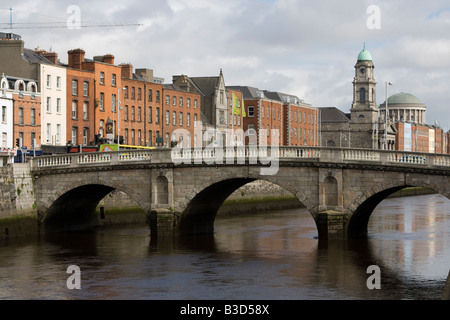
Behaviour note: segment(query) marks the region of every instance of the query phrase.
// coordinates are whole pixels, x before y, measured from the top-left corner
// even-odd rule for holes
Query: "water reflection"
[[[216,218],[215,235],[181,237],[163,236],[153,239],[146,226],[118,227],[87,232],[55,235],[48,235],[33,243],[13,243],[0,249],[0,299],[255,299],[439,299],[450,265],[450,254],[445,249],[450,243],[449,200],[432,194],[428,196],[385,200],[374,212],[369,223],[369,238],[346,241],[323,241],[316,239],[317,231],[313,219],[305,209],[301,209],[252,215]],[[79,265],[82,273],[82,290],[68,290],[66,286],[68,265]],[[381,270],[381,290],[368,290],[366,283],[368,276],[367,269],[369,265],[378,265]]]

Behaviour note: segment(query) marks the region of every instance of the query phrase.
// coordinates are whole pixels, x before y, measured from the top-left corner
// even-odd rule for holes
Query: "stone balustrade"
[[[450,167],[450,155],[442,155],[396,151],[353,149],[327,148],[303,147],[257,147],[248,146],[244,147],[229,147],[222,149],[212,147],[200,148],[185,148],[142,150],[129,150],[108,152],[86,153],[79,153],[49,156],[37,157],[31,160],[33,170],[39,170],[39,168],[47,168],[70,167],[107,164],[114,165],[133,162],[168,163],[178,164],[183,163],[204,164],[241,163],[247,159],[252,164],[256,164],[258,160],[265,160],[292,161],[313,160],[321,162],[334,162],[338,163],[353,162],[368,162],[385,165],[420,166],[433,166]]]

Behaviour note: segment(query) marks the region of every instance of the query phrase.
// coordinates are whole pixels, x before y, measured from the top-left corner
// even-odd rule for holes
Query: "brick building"
[[[164,139],[166,145],[182,143],[185,147],[190,146],[201,147],[203,138],[201,128],[197,127],[201,124],[201,116],[202,116],[200,103],[201,99],[201,95],[195,92],[185,91],[185,88],[176,84],[168,84],[164,86],[163,94],[164,98],[162,113],[163,117],[162,122],[162,131]]]
[[[67,102],[68,106],[67,111],[67,138],[68,144],[77,145],[93,145],[95,140],[95,95],[94,72],[77,69],[73,69],[68,66],[67,71]]]

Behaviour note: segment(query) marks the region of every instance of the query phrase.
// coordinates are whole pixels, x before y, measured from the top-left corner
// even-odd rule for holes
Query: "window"
[[[160,122],[160,108],[156,108],[156,124],[159,124]]]
[[[142,100],[142,92],[141,88],[138,88],[138,100]]]
[[[126,105],[125,108],[124,117],[124,121],[128,121],[128,105]]]
[[[72,130],[72,144],[75,145],[77,144],[77,127],[73,127]]]
[[[182,126],[183,124],[183,114],[181,111],[179,114],[179,125]]]
[[[131,99],[133,99],[134,101],[135,97],[135,87],[132,87],[131,90]]]
[[[47,75],[46,80],[47,78],[46,84],[47,88],[50,88],[51,86],[51,75]]]
[[[86,120],[88,119],[88,104],[89,103],[85,102],[83,104],[83,119]]]
[[[2,123],[7,123],[7,108],[6,106],[2,106]]]
[[[116,112],[116,104],[117,98],[116,94],[112,94],[112,102],[111,100],[112,111],[113,113]]]
[[[271,108],[267,107],[267,118],[270,118],[270,109]]]
[[[56,87],[57,89],[61,89],[61,77],[58,76],[57,78]]]
[[[186,123],[187,127],[190,127],[190,113],[187,113]]]
[[[169,125],[170,123],[170,112],[168,111],[166,111],[166,116],[165,114],[166,120],[166,125]]]
[[[179,104],[181,108],[183,105],[183,99],[181,96],[179,99]]]
[[[153,100],[152,95],[152,91],[150,88],[148,91],[148,101],[151,102],[152,102],[152,98]]]
[[[31,132],[31,147],[34,148],[35,148],[36,144],[36,134],[35,132]]]
[[[135,121],[135,108],[133,105],[131,108],[131,121]]]
[[[85,145],[85,147],[88,143],[88,128],[83,128],[83,145]]]
[[[148,146],[152,146],[152,130],[149,130],[148,137]]]
[[[56,143],[60,143],[61,141],[61,126],[62,125],[58,124],[56,126]]]
[[[261,107],[261,116],[263,119],[264,115],[264,107]]]
[[[170,103],[170,96],[168,95],[166,95],[166,100],[165,98],[166,102],[166,105],[169,105]]]
[[[57,103],[56,110],[57,114],[61,114],[61,98],[57,98]]]
[[[248,116],[250,117],[254,117],[254,106],[249,106],[248,109]]]
[[[128,86],[125,86],[124,98],[127,99],[128,99]]]
[[[103,85],[105,84],[104,80],[105,82],[105,74],[104,72],[100,72],[100,84],[104,84]]]
[[[47,97],[47,102],[46,109],[47,113],[50,113],[51,111],[51,97]]]
[[[23,108],[19,108],[19,124],[22,125],[24,124],[23,115]]]
[[[138,117],[137,121],[140,122],[141,122],[141,107],[138,107]]]
[[[360,101],[364,101],[366,100],[365,95],[365,90],[366,89],[362,88],[360,90]]]
[[[196,114],[194,114],[194,126],[196,129],[197,125],[197,121],[198,115]]]
[[[77,117],[77,101],[73,101],[72,104],[72,119],[76,119]]]
[[[72,95],[77,95],[78,86],[78,82],[77,80],[73,80],[72,83]]]
[[[36,111],[35,109],[31,109],[31,125],[36,125]]]
[[[138,133],[138,142],[137,140],[139,146],[140,144],[141,146],[141,131],[139,128]]]
[[[129,129],[125,129],[125,133],[124,142],[126,144],[130,143],[128,141],[128,135],[129,137],[128,130]]]
[[[171,115],[173,115],[172,118],[172,125],[176,125],[176,112],[172,112],[174,113]]]
[[[187,98],[187,106],[189,109],[190,105],[190,98]]]
[[[173,96],[173,100],[172,105],[175,106],[176,106],[176,98],[177,97]]]
[[[248,135],[255,135],[255,133],[254,124],[249,124],[248,127]]]
[[[83,85],[83,94],[86,98],[89,94],[89,83],[85,81]]]
[[[131,131],[131,144],[134,145],[135,145],[135,131],[133,128]]]
[[[103,111],[104,111],[104,93],[100,93],[100,110]]]
[[[160,100],[160,91],[157,91],[156,94],[156,102],[158,102],[159,104]]]
[[[46,135],[47,133],[46,137],[47,143],[50,143],[51,139],[51,124],[49,123],[47,123],[47,130]]]
[[[148,112],[148,122],[151,123],[152,123],[152,107],[149,107]]]
[[[194,108],[197,108],[198,106],[198,102],[196,98],[194,101]]]
[[[114,86],[115,88],[116,84],[116,74],[112,74],[112,86]]]
[[[104,135],[104,120],[100,120],[99,131],[100,136],[103,137]]]

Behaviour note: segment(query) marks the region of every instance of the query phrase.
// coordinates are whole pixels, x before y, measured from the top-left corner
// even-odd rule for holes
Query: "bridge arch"
[[[434,183],[430,183],[425,180],[417,180],[412,183],[397,185],[390,183],[381,183],[372,188],[368,188],[362,195],[355,199],[347,209],[347,213],[349,216],[346,233],[348,238],[353,238],[366,237],[368,233],[368,225],[370,217],[377,206],[385,199],[396,192],[409,187],[416,187],[428,189],[450,199],[450,193],[445,187]]]
[[[214,221],[217,213],[224,202],[231,194],[243,186],[254,181],[263,180],[274,184],[289,192],[293,195],[309,210],[313,217],[314,209],[317,208],[302,189],[297,186],[287,183],[283,183],[283,179],[272,176],[254,176],[240,177],[237,174],[235,177],[223,178],[219,178],[212,181],[195,186],[187,196],[180,207],[180,220],[178,226],[178,232],[182,234],[209,234],[214,232]]]
[[[68,185],[60,188],[51,195],[37,203],[38,215],[39,224],[44,227],[46,232],[59,232],[79,230],[97,226],[98,223],[95,211],[100,201],[110,193],[115,190],[123,192],[135,202],[144,210],[146,209],[145,205],[142,200],[136,193],[121,185],[105,181],[101,182],[95,181],[86,181]]]

